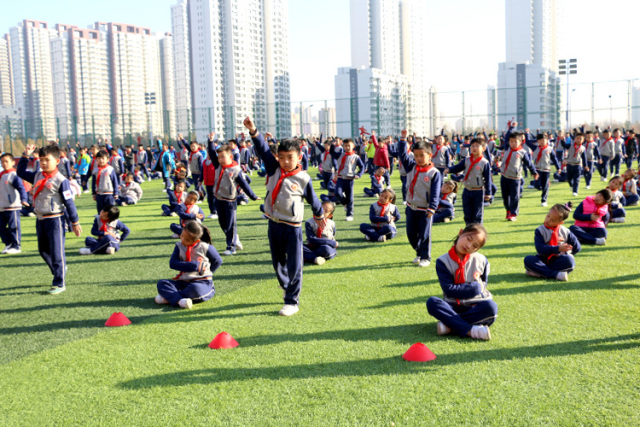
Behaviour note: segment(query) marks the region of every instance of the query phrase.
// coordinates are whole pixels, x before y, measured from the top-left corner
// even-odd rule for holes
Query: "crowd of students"
[[[179,217],[180,223],[169,226],[173,237],[177,239],[169,266],[180,273],[174,279],[158,281],[156,303],[185,308],[209,299],[215,294],[212,277],[223,261],[213,244],[200,204],[207,200],[209,219],[217,219],[225,239],[227,257],[242,249],[236,221],[237,206],[260,199],[250,186],[253,171],[266,178],[266,193],[261,209],[268,222],[267,233],[275,275],[284,292],[284,305],[278,314],[289,316],[298,312],[304,261],[321,265],[337,255],[335,206],[344,205],[346,222],[354,219],[354,181],[368,173],[372,185],[364,189],[365,196],[378,199],[369,206],[369,222],[358,227],[368,242],[385,242],[397,236],[397,223],[402,219],[390,180],[396,160],[401,180],[406,234],[419,268],[431,265],[432,224],[454,220],[458,187],[462,187],[463,227],[449,252],[436,259],[436,271],[444,296],[427,300],[427,311],[437,319],[437,334],[453,333],[478,339],[491,339],[489,328],[497,316],[497,306],[487,288],[489,262],[479,252],[489,236],[483,225],[484,210],[493,204],[499,185],[506,221],[517,221],[527,172],[533,179],[528,187],[541,191],[541,205],[546,207],[551,181],[567,181],[573,196],[578,196],[583,176],[585,189],[590,189],[595,170],[609,186],[584,199],[575,209],[571,202],[554,204],[533,237],[537,254],[524,258],[525,273],[530,276],[565,281],[575,266],[575,258],[583,244],[605,245],[608,222],[624,223],[625,207],[638,205],[637,172],[631,167],[639,149],[634,131],[575,129],[572,133],[519,132],[514,121],[502,135],[481,133],[466,136],[439,134],[432,139],[402,132],[379,140],[374,132],[355,139],[326,138],[276,140],[270,133],[261,133],[249,116],[244,123],[250,137],[221,141],[211,133],[206,144],[188,141],[178,134],[179,150],[159,140],[154,148],[113,147],[108,141],[97,146],[62,149],[56,142],[37,150],[29,144],[17,164],[10,153],[0,155],[0,235],[7,255],[21,253],[20,215],[36,216],[37,248],[53,274],[51,295],[66,290],[65,232],[83,233],[73,199],[90,190],[98,210],[81,254],[115,254],[131,232],[120,219],[120,207],[137,204],[143,196],[141,181],[162,178],[169,203],[160,207],[162,215]],[[308,166],[318,166],[317,178],[327,193],[317,197]],[[304,221],[304,201],[310,205],[314,216]],[[568,228],[562,224],[572,215],[576,222]],[[618,176],[623,163],[628,169]]]

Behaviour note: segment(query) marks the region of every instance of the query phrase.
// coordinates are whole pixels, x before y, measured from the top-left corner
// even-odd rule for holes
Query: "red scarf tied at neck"
[[[462,260],[459,258],[455,250],[455,246],[453,246],[448,253],[450,257],[453,261],[457,263],[458,267],[456,270],[455,275],[454,284],[459,284],[466,283],[464,268],[470,257],[470,254],[465,255]]]
[[[411,196],[411,198],[413,198],[414,192],[414,188],[418,177],[421,173],[428,172],[433,166],[434,165],[430,164],[426,166],[418,166],[416,163],[415,167],[415,171],[414,176],[410,185],[409,191]]]
[[[57,168],[54,170],[49,174],[45,172],[42,172],[43,178],[34,185],[34,190],[33,197],[34,201],[36,200],[38,196],[43,190],[44,189],[47,182],[58,174],[58,170]]]
[[[297,174],[301,171],[301,167],[298,165],[296,168],[289,172],[285,172],[282,168],[280,171],[280,176],[274,188],[271,198],[271,206],[272,208],[279,194],[282,184],[283,180],[289,177],[293,176]]]

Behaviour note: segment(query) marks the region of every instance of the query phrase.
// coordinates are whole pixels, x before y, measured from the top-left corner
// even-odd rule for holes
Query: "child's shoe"
[[[113,255],[116,251],[114,247],[108,247],[106,250],[106,254],[109,255]]]
[[[421,259],[420,256],[418,256],[412,261],[414,264],[418,264],[419,263]]]
[[[174,233],[172,235],[173,240],[174,239],[179,239],[180,237],[178,234]]]
[[[243,246],[241,242],[237,236],[236,239],[236,249],[239,250],[243,250]]]
[[[611,222],[616,223],[624,223],[625,221],[625,217],[617,217],[619,218],[615,218],[611,219]]]
[[[316,257],[314,260],[314,264],[318,265],[322,265],[325,264],[326,260],[324,257]]]
[[[426,259],[421,259],[418,264],[419,267],[428,267],[430,265],[430,261]]]
[[[437,333],[437,334],[441,336],[450,334],[451,333],[451,329],[444,324],[443,322],[439,321],[436,323]]]
[[[546,277],[540,274],[530,270],[526,270],[526,275],[531,276],[529,277],[540,278],[544,278]]]
[[[285,304],[279,312],[279,315],[284,316],[290,316],[296,314],[299,310],[299,309],[298,305],[295,305]]]
[[[453,219],[449,217],[446,218],[444,218],[443,221],[445,223],[447,223],[451,221]]]
[[[159,305],[164,305],[169,303],[169,301],[167,300],[162,296],[158,294],[154,299],[155,303]]]
[[[9,254],[18,254],[22,252],[20,247],[11,247],[7,249],[4,249],[6,250],[2,253]]]
[[[129,205],[125,202],[123,202],[122,201],[121,206],[127,206]]]
[[[184,298],[180,300],[178,304],[181,308],[187,309],[191,309],[193,305],[193,303],[191,299],[189,298]]]
[[[348,216],[344,219],[347,221],[353,221],[354,217],[353,219],[353,216]]]
[[[541,205],[543,207],[547,207],[548,206],[547,202],[542,202]]]
[[[206,218],[213,219],[218,219],[218,215],[216,214],[211,214]]]
[[[82,255],[91,255],[91,249],[86,247],[84,248],[80,248],[79,250],[79,254]]]
[[[386,235],[381,235],[383,236],[379,236],[378,241],[379,242],[385,242],[386,240]]]
[[[58,294],[64,292],[66,289],[65,285],[61,287],[53,286],[47,291],[50,294]]]
[[[484,340],[490,340],[491,338],[489,327],[485,325],[473,325],[471,331],[470,329],[470,334],[471,338],[475,339]]]
[[[596,238],[595,245],[597,245],[601,246],[605,245],[606,241],[606,239],[604,238]]]
[[[577,192],[573,192],[573,196],[576,197],[578,196],[578,193]]]
[[[366,235],[365,236],[365,240],[367,241],[371,241],[371,240],[370,236]]]
[[[6,254],[8,249],[10,248],[9,245],[6,245],[5,247],[0,254]]]
[[[568,273],[566,272],[559,272],[556,277],[557,280],[560,281],[568,281]]]
[[[224,251],[224,255],[235,255],[237,251],[228,249]]]
[[[177,216],[177,213],[175,212],[171,212],[170,216],[175,217]]]

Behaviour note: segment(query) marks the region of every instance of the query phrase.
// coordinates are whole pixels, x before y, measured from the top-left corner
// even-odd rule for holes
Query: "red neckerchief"
[[[104,233],[108,232],[108,226],[107,228],[108,221],[103,221],[101,218],[100,221],[102,224],[100,228],[100,231],[103,231]]]
[[[447,193],[441,193],[441,200],[445,200],[450,193],[451,195],[451,192]]]
[[[622,191],[625,192],[626,192],[626,187],[629,180],[625,180],[623,183]],[[1,179],[1,174],[0,177]]]
[[[197,154],[198,152],[199,151],[192,152],[194,151],[190,151],[189,154],[189,162],[191,163],[193,155]]]
[[[238,163],[234,161],[228,165],[221,165],[220,163],[221,170],[214,194],[216,194],[218,191],[220,184],[222,180],[223,175],[226,169],[236,166],[238,166]]]
[[[444,147],[444,143],[443,145],[439,145],[435,144],[436,146],[436,151],[434,155],[432,156],[435,157],[439,154],[440,149]]]
[[[354,153],[354,151],[349,151],[351,152],[344,151],[344,153],[338,172],[338,177],[344,168],[347,157],[353,155]]]
[[[325,162],[327,157],[330,153],[326,150],[325,151],[323,154],[323,163]]]
[[[107,162],[111,165],[113,165],[113,161],[116,156],[114,155],[113,155],[109,158],[109,162]]]
[[[448,253],[450,257],[453,261],[457,263],[458,267],[455,272],[454,284],[459,284],[466,283],[466,280],[464,270],[465,265],[468,261],[470,257],[470,254],[465,255],[462,260],[458,256],[455,250],[455,246],[452,246]]]
[[[319,238],[321,238],[324,228],[323,226],[319,225],[317,225],[316,233],[316,237]]]
[[[273,208],[275,202],[280,191],[283,180],[287,178],[295,175],[299,173],[301,169],[300,165],[297,165],[296,168],[289,172],[285,172],[281,167],[280,172],[280,176],[274,188],[273,192],[271,196],[271,207]]]
[[[536,160],[536,165],[539,162],[544,151],[548,146],[548,144],[544,146],[539,146],[539,151]]]
[[[605,141],[602,145],[603,146],[610,141],[614,140],[613,139],[613,137],[611,137],[606,140]]]
[[[192,251],[200,242],[200,240],[196,240],[193,245],[188,246],[184,245],[186,246],[185,261],[187,262],[191,262],[192,260]],[[177,280],[182,276],[183,272],[181,272],[172,280]]]
[[[180,201],[182,196],[184,192],[182,192],[178,193],[178,192],[174,190],[174,194],[176,198],[178,204],[180,204]]]
[[[429,164],[429,165],[423,167],[419,166],[416,163],[415,167],[415,171],[414,176],[409,189],[411,198],[413,198],[414,190],[415,185],[418,177],[421,173],[426,172],[433,168],[433,164]]]
[[[374,175],[375,178],[379,185],[380,185],[383,180],[384,180],[384,176],[380,176]]]
[[[100,184],[101,176],[102,172],[107,168],[107,165],[103,166],[105,167],[98,167],[98,170],[96,180],[96,187],[98,188]]]
[[[578,145],[577,143],[574,143],[573,149],[574,147],[574,153],[573,157],[576,158],[578,153],[579,153],[579,147],[583,146],[581,145],[583,144]]]
[[[473,168],[483,157],[481,154],[476,160],[473,160],[473,158],[471,155],[470,159],[471,161],[468,169],[466,173],[465,172],[464,180],[462,181],[466,181],[469,175]]]
[[[52,174],[47,174],[46,172],[42,171],[43,178],[34,185],[33,190],[34,191],[33,195],[34,203],[38,196],[44,188],[47,182],[55,176],[57,175],[58,171],[57,167],[55,170],[50,173]]]
[[[548,243],[549,246],[559,246],[559,233],[560,225],[558,225],[554,228],[548,227],[545,223],[544,225],[546,229],[552,230],[552,234],[550,239]],[[547,262],[559,255],[555,254],[553,254],[547,257]]]
[[[386,215],[386,210],[388,207],[390,203],[382,204],[378,201],[377,204],[381,207],[381,211],[380,216],[383,217]]]
[[[90,171],[93,171],[94,168],[95,158],[92,158],[90,165]]]
[[[506,160],[505,173],[508,171],[509,165],[510,160],[512,155],[514,151],[519,151],[522,149],[522,145],[521,144],[518,148],[514,149],[511,149],[510,147],[509,154]]]
[[[10,172],[15,172],[16,170],[15,168],[11,168],[1,172],[0,173],[0,181],[4,175],[7,174],[12,173]]]

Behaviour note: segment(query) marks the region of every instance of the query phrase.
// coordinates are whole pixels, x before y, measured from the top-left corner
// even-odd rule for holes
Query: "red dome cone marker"
[[[403,358],[404,360],[412,362],[424,362],[431,361],[436,359],[436,355],[425,345],[421,343],[415,343],[404,353]]]
[[[233,348],[239,346],[239,344],[231,335],[226,332],[221,332],[213,339],[209,345],[210,348],[215,349],[224,349]]]
[[[105,323],[105,326],[110,327],[115,327],[124,326],[128,325],[132,323],[123,313],[119,312],[114,312]]]

